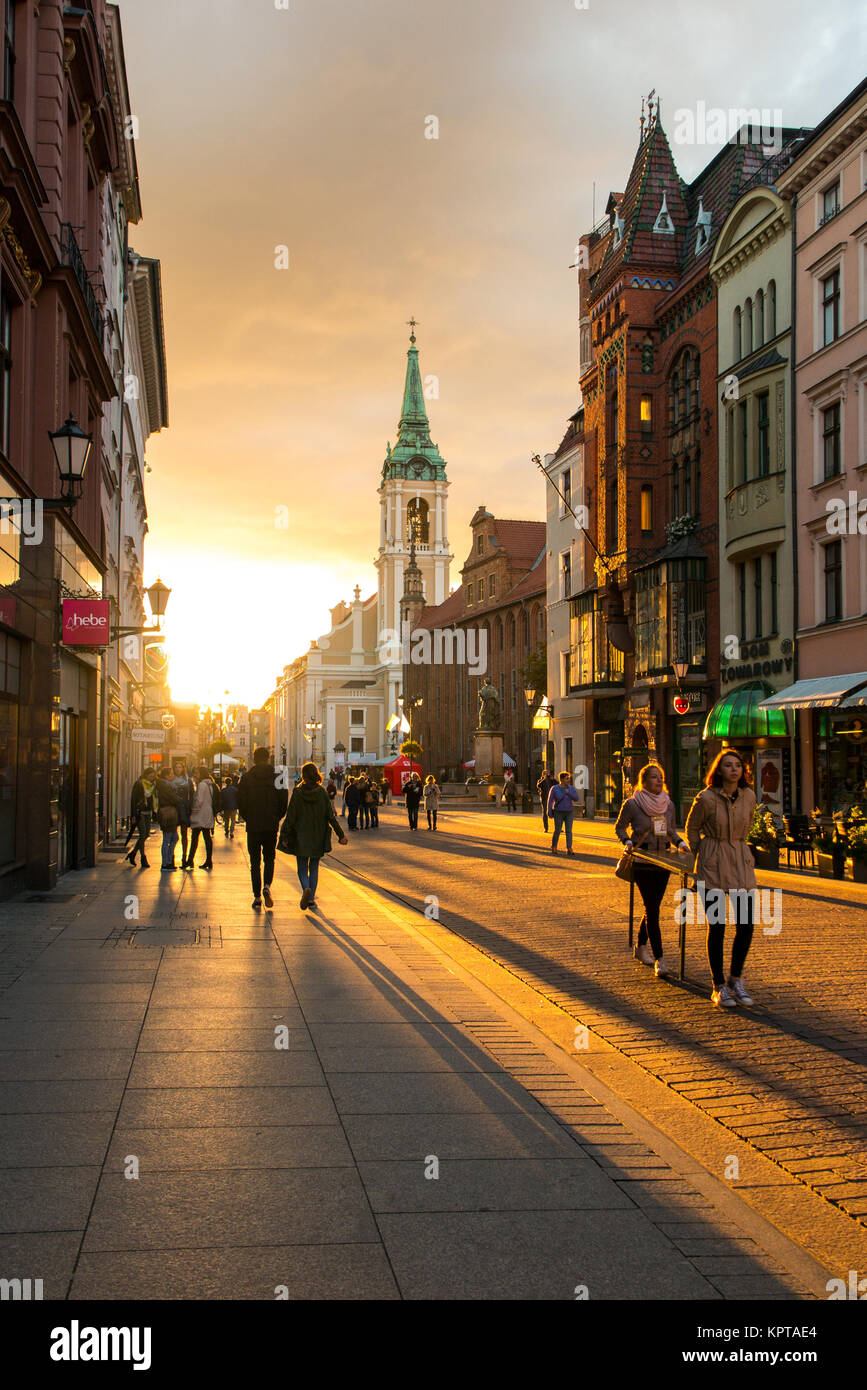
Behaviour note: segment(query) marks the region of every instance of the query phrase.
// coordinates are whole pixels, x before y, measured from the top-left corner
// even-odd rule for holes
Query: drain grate
[[[221,930],[219,926],[187,927],[176,928],[159,925],[155,926],[132,927],[110,934],[102,944],[107,947],[123,946],[141,949],[179,948],[184,949],[193,947],[216,948],[222,947]]]

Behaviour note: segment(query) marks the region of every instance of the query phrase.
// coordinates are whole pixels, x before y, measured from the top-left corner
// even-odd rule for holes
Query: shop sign
[[[724,651],[721,665],[720,678],[723,685],[737,681],[746,681],[758,677],[766,679],[780,678],[777,683],[780,687],[789,684],[792,670],[794,645],[791,639],[785,638],[740,643],[737,658],[733,659]]]
[[[110,636],[109,600],[94,600],[66,599],[62,605],[63,644],[96,647],[104,647],[109,644]]]
[[[781,746],[761,747],[755,750],[755,787],[758,800],[776,813],[781,813],[783,806],[783,750]]]
[[[683,690],[672,693],[671,698],[670,712],[676,715],[707,712],[707,692],[703,690]]]
[[[533,716],[532,728],[546,730],[550,728],[551,721],[547,713],[540,710]]]
[[[15,598],[3,594],[0,598],[0,622],[8,626],[12,627],[16,626],[16,616],[17,608]]]
[[[161,728],[140,728],[131,730],[131,741],[137,743],[161,744],[165,742],[166,736],[166,731]]]

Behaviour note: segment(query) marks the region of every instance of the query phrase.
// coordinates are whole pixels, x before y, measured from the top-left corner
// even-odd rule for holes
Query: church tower
[[[413,551],[426,606],[440,605],[449,595],[450,556],[448,539],[446,466],[436,444],[431,441],[414,332],[415,320],[410,320],[411,332],[402,409],[394,449],[388,444],[379,488],[380,508],[380,547],[375,563],[378,574],[378,634],[401,632],[401,602],[404,592],[406,571]],[[413,586],[419,582],[413,573]]]

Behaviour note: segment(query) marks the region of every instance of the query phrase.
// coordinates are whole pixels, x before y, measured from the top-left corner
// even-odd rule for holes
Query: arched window
[[[408,545],[414,539],[417,545],[429,543],[429,506],[426,500],[417,497],[408,502],[406,516],[406,537]]]
[[[674,373],[671,379],[670,390],[670,402],[672,422],[674,426],[678,426],[680,415],[680,378],[678,373]]]
[[[753,350],[753,310],[752,301],[749,297],[744,304],[744,356],[748,356]]]
[[[524,645],[527,650],[529,650],[531,638],[531,616],[529,611],[525,609],[523,617],[524,619]]]
[[[771,340],[777,335],[776,318],[776,289],[775,280],[769,282],[767,293],[767,341]]]
[[[516,642],[516,626],[514,614],[511,614],[509,618],[508,628],[509,638],[509,646],[514,649]]]
[[[737,306],[734,311],[733,320],[733,361],[738,362],[743,355],[742,350],[742,312],[740,306]]]
[[[764,294],[761,289],[757,292],[755,304],[755,347],[761,347],[764,343]]]
[[[497,618],[495,630],[496,636],[496,646],[497,650],[503,650],[503,623],[501,618]]]

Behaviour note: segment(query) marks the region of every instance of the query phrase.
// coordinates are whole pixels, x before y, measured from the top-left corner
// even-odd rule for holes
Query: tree
[[[546,644],[542,643],[531,653],[527,665],[522,672],[522,680],[524,688],[534,690],[536,694],[536,705],[541,701],[547,690],[547,653]]]
[[[202,750],[202,755],[205,760],[212,760],[220,755],[221,753],[231,755],[232,747],[230,743],[225,740],[218,739],[213,741]]]

